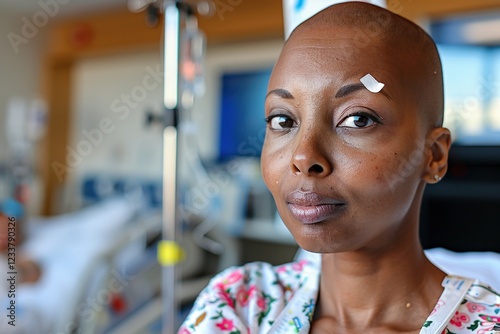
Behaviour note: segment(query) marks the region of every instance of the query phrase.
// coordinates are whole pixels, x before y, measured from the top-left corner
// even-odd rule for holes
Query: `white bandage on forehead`
[[[360,80],[363,85],[371,92],[373,93],[377,93],[381,91],[385,85],[385,84],[378,82],[371,74],[367,74],[360,79]]]

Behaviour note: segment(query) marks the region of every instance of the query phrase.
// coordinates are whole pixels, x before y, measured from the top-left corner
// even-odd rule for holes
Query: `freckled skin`
[[[435,48],[424,32],[392,14],[393,27],[368,40],[359,41],[359,27],[364,17],[370,20],[373,13],[386,15],[387,11],[359,2],[351,2],[331,7],[297,28],[285,45],[271,76],[265,110],[269,122],[261,158],[263,178],[274,198],[283,221],[301,247],[312,252],[323,253],[320,295],[313,325],[314,333],[328,333],[328,327],[336,329],[335,333],[417,333],[442,291],[441,282],[445,274],[432,265],[424,255],[418,237],[419,210],[423,191],[427,183],[432,183],[435,175],[442,176],[446,173],[450,137],[448,129],[442,128],[442,77],[430,76],[440,64]],[[314,223],[305,222],[294,215],[286,197],[295,191],[316,193],[341,203],[335,212]],[[336,97],[343,86],[356,84],[367,72],[386,85],[380,93],[372,93],[363,88],[354,90],[344,96]],[[408,303],[412,305],[411,316],[404,306]],[[398,36],[391,32],[401,30]],[[405,29],[413,32],[405,35]]]

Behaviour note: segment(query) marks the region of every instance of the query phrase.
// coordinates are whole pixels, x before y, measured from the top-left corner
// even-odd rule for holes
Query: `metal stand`
[[[179,287],[178,266],[182,258],[183,252],[178,243],[180,236],[178,229],[179,222],[179,214],[177,193],[178,167],[178,128],[181,117],[187,109],[192,108],[194,99],[198,92],[197,83],[199,76],[196,71],[198,63],[203,57],[203,53],[196,41],[198,30],[195,14],[210,15],[215,12],[215,5],[213,0],[129,0],[128,6],[131,11],[136,12],[147,10],[149,15],[154,15],[148,19],[153,24],[159,21],[155,16],[160,14],[162,8],[164,13],[164,113],[161,118],[165,126],[163,134],[163,203],[162,240],[158,246],[158,260],[163,267],[162,274],[162,306],[163,312],[162,321],[163,325],[162,334],[175,334],[179,325],[178,321],[179,305],[178,298]],[[154,121],[154,117],[150,116],[150,121]]]
[[[163,238],[164,254],[162,278],[163,322],[163,334],[174,334],[179,326],[178,321],[179,305],[177,296],[179,279],[177,270],[182,252],[178,246],[179,234],[178,228],[179,216],[177,193],[178,137],[178,124],[185,102],[186,93],[183,89],[187,81],[182,76],[181,68],[186,60],[183,45],[185,29],[186,25],[197,11],[203,14],[208,14],[213,7],[213,3],[209,1],[184,1],[164,0],[164,87],[165,127],[163,135]],[[194,94],[186,94],[193,99]]]
[[[180,98],[179,89],[180,85],[179,78],[179,61],[180,49],[179,45],[182,15],[185,15],[175,2],[165,1],[164,34],[164,88],[165,126],[163,137],[163,240],[175,244],[178,239],[177,227],[178,223],[177,204],[177,156],[178,146],[177,135],[178,115],[180,106],[179,102]],[[174,334],[177,327],[177,318],[178,302],[176,292],[176,288],[178,284],[177,263],[164,264],[162,275],[162,286],[163,314],[162,321],[164,334]]]

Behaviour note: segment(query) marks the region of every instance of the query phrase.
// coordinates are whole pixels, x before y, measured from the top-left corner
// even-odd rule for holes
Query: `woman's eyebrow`
[[[368,89],[361,83],[356,83],[354,84],[349,84],[341,87],[338,91],[335,96],[335,98],[341,98],[346,96],[361,89]],[[383,90],[380,92],[390,100],[392,100],[392,98]]]
[[[346,96],[352,93],[361,89],[366,89],[366,87],[361,83],[354,83],[356,84],[351,84],[343,86],[339,89],[335,96],[335,98],[341,98]]]
[[[269,91],[268,94],[267,93],[266,98],[270,95],[273,94],[285,99],[294,99],[294,96],[288,91],[284,89],[276,89]]]
[[[343,86],[339,89],[335,96],[335,98],[340,98],[344,97],[361,89],[366,89],[366,87],[361,83],[354,83],[356,84],[351,84]],[[282,98],[287,99],[294,99],[294,96],[288,91],[284,89],[276,89],[269,91],[268,94],[267,93],[266,98],[271,95],[276,95]],[[385,96],[391,100],[393,100],[391,98],[386,92],[382,91],[381,93]]]

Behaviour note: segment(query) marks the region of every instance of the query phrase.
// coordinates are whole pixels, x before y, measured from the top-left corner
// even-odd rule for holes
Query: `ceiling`
[[[0,10],[2,13],[9,12],[28,16],[33,15],[39,11],[44,11],[50,14],[49,10],[56,12],[58,17],[67,17],[84,13],[103,11],[107,11],[115,9],[122,9],[127,8],[127,0],[0,0]],[[42,8],[44,3],[48,9]]]

